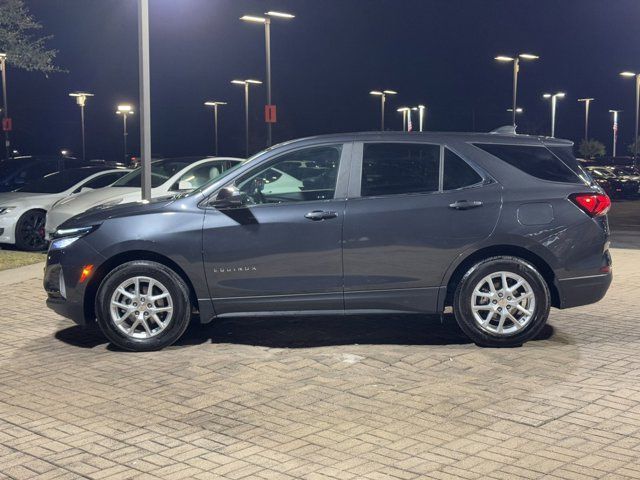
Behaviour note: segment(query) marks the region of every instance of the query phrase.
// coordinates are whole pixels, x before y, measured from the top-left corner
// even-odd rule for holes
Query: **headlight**
[[[51,242],[50,246],[50,250],[58,250],[66,248],[80,238],[82,237],[80,236],[74,236],[72,237],[67,237],[59,238]]]
[[[50,245],[50,250],[59,250],[67,247],[79,239],[96,230],[100,225],[91,225],[91,226],[71,228],[65,228],[56,230],[52,237],[53,239]]]
[[[0,206],[0,215],[1,215],[9,213],[17,207],[13,206]]]

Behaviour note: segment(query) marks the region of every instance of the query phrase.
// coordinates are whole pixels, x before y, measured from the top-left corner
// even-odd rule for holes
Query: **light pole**
[[[150,100],[150,69],[149,24],[149,0],[138,0],[138,13],[139,77],[140,105],[140,142],[141,180],[141,192],[142,200],[149,201],[151,198],[151,123]]]
[[[386,96],[389,95],[396,95],[397,93],[396,91],[387,89],[381,91],[375,90],[368,92],[372,95],[376,96],[380,96],[381,102],[381,131],[384,131],[385,110]]]
[[[2,81],[3,108],[2,113],[3,111],[3,128],[5,136],[5,158],[9,159],[10,155],[10,135],[9,133],[10,129],[8,113],[7,90],[6,70],[7,66],[6,61],[7,55],[4,53],[0,53],[0,66]]]
[[[557,98],[565,98],[565,93],[561,92],[556,92],[558,93],[552,94],[547,93],[543,95],[543,98],[551,100],[551,137],[555,137],[555,128],[556,108]]]
[[[424,114],[426,109],[426,105],[418,105],[417,109],[419,113],[419,131],[423,133],[424,119]]]
[[[577,100],[579,101],[577,102],[583,102],[585,105],[585,132],[584,139],[588,141],[588,129],[589,119],[590,103],[595,99],[593,98],[582,98]]]
[[[122,104],[117,106],[116,114],[121,115],[123,119],[123,134],[124,156],[124,162],[126,166],[129,163],[127,155],[127,139],[128,135],[127,128],[127,116],[135,114],[132,106],[128,104]]]
[[[401,107],[397,109],[397,113],[398,112],[402,114],[403,124],[402,130],[403,132],[407,131],[407,119],[408,113],[411,109],[408,107]]]
[[[244,86],[245,120],[245,154],[248,159],[249,156],[249,89],[250,85],[258,85],[263,83],[259,80],[247,79],[245,80],[232,80],[230,83]]]
[[[613,157],[616,157],[617,146],[618,126],[618,114],[623,111],[621,110],[609,110],[610,113],[613,113],[613,143],[612,147]]]
[[[95,95],[85,92],[74,92],[69,94],[70,97],[75,97],[77,105],[80,107],[81,117],[81,125],[82,147],[82,156],[83,160],[86,160],[85,134],[85,121],[84,110],[87,98]]]
[[[289,13],[273,11],[269,11],[264,14],[265,18],[251,15],[244,15],[239,19],[244,21],[264,24],[265,28],[265,42],[266,64],[266,77],[267,99],[267,105],[265,108],[265,119],[268,129],[267,142],[267,146],[272,146],[272,124],[276,121],[267,112],[272,109],[275,118],[275,107],[272,103],[271,80],[271,42],[270,35],[271,17],[283,19],[292,19],[296,17]]]
[[[636,82],[635,99],[635,125],[634,148],[634,163],[636,162],[638,153],[638,137],[639,133],[638,129],[639,125],[640,105],[640,73],[638,74],[629,71],[625,71],[620,73],[621,76],[628,77],[635,77]]]
[[[501,55],[495,57],[495,60],[503,62],[513,62],[513,81],[512,104],[512,123],[514,127],[516,126],[517,94],[518,79],[519,69],[520,60],[534,60],[539,59],[539,56],[531,54],[526,53],[522,53],[517,55],[513,57]]]
[[[214,155],[218,157],[218,107],[222,105],[226,105],[228,102],[214,101],[206,101],[203,105],[213,107],[214,115]]]

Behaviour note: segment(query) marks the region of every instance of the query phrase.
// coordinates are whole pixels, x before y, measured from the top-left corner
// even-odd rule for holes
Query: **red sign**
[[[265,122],[268,123],[276,123],[276,117],[277,119],[276,112],[276,105],[265,105]]]
[[[12,119],[10,118],[3,118],[2,123],[2,130],[6,132],[8,132],[12,130]]]

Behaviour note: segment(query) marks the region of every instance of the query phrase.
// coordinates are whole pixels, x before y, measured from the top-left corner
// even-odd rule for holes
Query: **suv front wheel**
[[[468,270],[459,283],[454,294],[454,313],[460,327],[477,345],[491,347],[505,347],[520,346],[525,342],[536,337],[544,326],[548,318],[550,307],[550,294],[546,282],[534,266],[519,258],[508,256],[487,258],[481,261]]]
[[[103,279],[98,290],[96,301],[96,314],[99,326],[102,331],[109,340],[121,348],[133,351],[148,351],[161,349],[172,344],[180,338],[188,326],[191,315],[191,308],[188,288],[183,279],[171,269],[160,263],[149,261],[131,261],[118,266]]]

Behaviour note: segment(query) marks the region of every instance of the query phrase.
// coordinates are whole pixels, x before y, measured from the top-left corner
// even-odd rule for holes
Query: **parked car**
[[[0,192],[12,191],[17,189],[32,181],[42,178],[46,174],[73,168],[78,168],[89,165],[89,163],[72,157],[40,156],[23,156],[0,161]]]
[[[153,160],[151,168],[151,193],[152,197],[166,196],[194,189],[241,162],[241,159],[226,157],[212,158],[192,157]],[[48,213],[46,221],[46,232],[47,238],[65,221],[73,216],[84,212],[92,208],[102,208],[123,203],[141,201],[141,169],[138,168],[116,182],[107,189],[83,193],[72,198],[63,199],[55,204]]]
[[[43,250],[46,246],[46,241],[44,235],[45,217],[47,212],[55,202],[63,198],[72,197],[83,191],[102,188],[114,182],[130,171],[126,169],[113,169],[105,167],[83,167],[54,172],[32,181],[23,186],[16,191],[0,193],[0,243],[15,244],[19,249],[31,251]]]
[[[605,168],[612,173],[618,178],[622,180],[626,180],[633,183],[637,183],[640,189],[640,173],[632,166],[622,166],[616,165],[614,166],[605,166]],[[636,193],[640,193],[637,190]]]
[[[96,322],[109,340],[123,349],[143,351],[163,348],[180,339],[196,309],[203,324],[218,318],[253,315],[440,313],[450,305],[461,328],[477,345],[513,347],[537,336],[546,322],[550,307],[567,308],[596,302],[604,296],[611,282],[607,218],[610,200],[576,162],[570,141],[521,135],[432,133],[410,134],[384,132],[320,136],[288,142],[265,151],[189,193],[144,204],[120,205],[79,215],[58,227],[48,253],[44,283],[50,308],[82,325]],[[269,191],[273,170],[286,172],[298,181],[288,190]]]
[[[610,167],[598,166],[591,166],[586,168],[596,182],[600,184],[607,193],[607,194],[613,198],[618,198],[629,197],[637,195],[640,188],[640,182],[624,177],[618,177]]]

